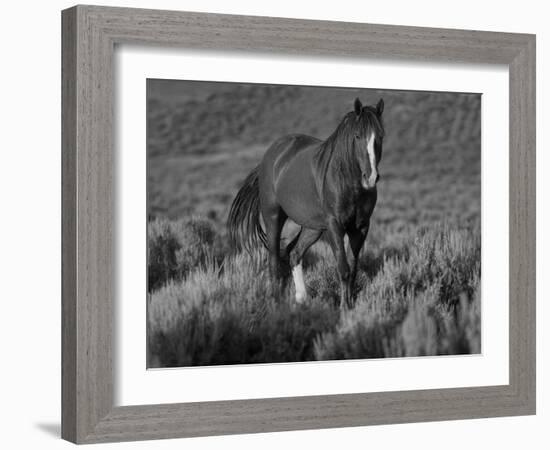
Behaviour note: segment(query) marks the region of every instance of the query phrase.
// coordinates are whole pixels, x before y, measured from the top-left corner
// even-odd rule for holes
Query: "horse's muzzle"
[[[380,177],[378,173],[374,176],[367,176],[364,172],[362,175],[361,183],[364,189],[367,190],[375,188],[378,181],[379,181]]]

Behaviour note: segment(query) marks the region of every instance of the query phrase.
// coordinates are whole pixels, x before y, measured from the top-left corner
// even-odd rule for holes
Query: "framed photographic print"
[[[62,436],[78,443],[215,435],[530,414],[535,412],[535,41],[532,35],[85,6],[63,10],[63,392]]]

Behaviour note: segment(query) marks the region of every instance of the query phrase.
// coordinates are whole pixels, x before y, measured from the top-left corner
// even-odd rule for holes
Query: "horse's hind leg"
[[[289,244],[294,247],[289,250],[290,256],[290,261],[295,288],[295,298],[297,303],[301,303],[306,299],[307,295],[306,289],[303,277],[302,260],[305,253],[320,237],[322,234],[322,230],[315,230],[306,228],[302,228],[296,240]]]
[[[278,205],[263,212],[263,217],[265,225],[269,255],[271,276],[276,286],[277,294],[280,293],[284,276],[281,265],[280,256],[280,242],[282,229],[287,218],[287,217],[283,210]]]

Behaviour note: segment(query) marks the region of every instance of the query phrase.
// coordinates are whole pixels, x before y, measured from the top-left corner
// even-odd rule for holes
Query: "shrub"
[[[318,336],[315,342],[315,354],[317,359],[344,359],[476,353],[480,352],[480,302],[478,290],[480,271],[480,246],[479,231],[449,229],[445,226],[423,231],[406,243],[407,251],[397,252],[392,256],[383,258],[383,263],[372,279],[364,279],[355,308],[344,315],[335,329]],[[376,255],[368,255],[368,261],[380,261]]]
[[[474,353],[480,353],[480,227],[455,229],[443,226],[419,231],[402,240],[396,248],[374,247],[361,256],[356,305],[352,310],[341,313],[338,307],[340,289],[335,264],[328,248],[323,245],[317,247],[309,265],[305,265],[305,278],[311,298],[303,305],[294,304],[292,281],[278,297],[268,273],[266,251],[260,250],[251,255],[244,253],[223,258],[207,256],[213,252],[211,237],[196,238],[200,242],[207,242],[210,253],[187,253],[188,264],[175,257],[179,250],[173,250],[176,275],[150,294],[148,302],[148,325],[149,365],[158,367],[198,365],[392,357]],[[160,221],[155,226],[157,241],[161,249],[170,249],[182,244],[172,244],[165,238],[177,236],[176,230],[186,229],[185,238],[199,234],[181,226],[171,228]]]
[[[211,255],[211,251],[215,236],[213,226],[209,221],[195,218],[187,220],[171,221],[158,218],[148,223],[148,290],[152,292],[170,280],[177,280],[181,279],[198,266],[203,266]]]
[[[303,361],[314,359],[313,342],[317,333],[333,328],[339,317],[332,308],[323,304],[299,305],[275,298],[272,284],[264,269],[265,255],[259,253],[252,256],[242,254],[233,259],[226,260],[223,267],[211,266],[204,270],[194,272],[178,283],[170,283],[152,294],[148,308],[149,328],[148,342],[156,364],[163,366],[202,365],[243,363]]]

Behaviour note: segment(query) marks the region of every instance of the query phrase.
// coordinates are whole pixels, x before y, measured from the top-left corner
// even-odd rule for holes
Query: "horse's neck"
[[[315,169],[318,191],[322,201],[327,195],[327,189],[330,189],[330,196],[348,195],[355,190],[355,185],[360,182],[355,179],[360,171],[358,163],[352,155],[346,155],[346,152],[351,152],[354,150],[342,142],[334,142],[329,145],[324,144],[320,146],[316,159],[316,165]]]

